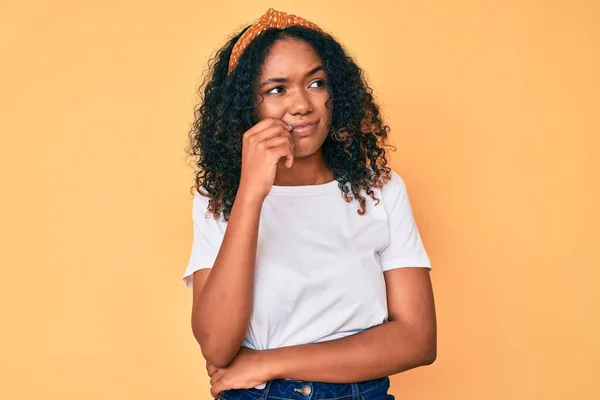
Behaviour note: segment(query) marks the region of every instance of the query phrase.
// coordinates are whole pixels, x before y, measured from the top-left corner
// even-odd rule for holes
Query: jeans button
[[[312,390],[310,386],[309,385],[305,385],[302,389],[302,393],[306,396],[309,396],[311,394]]]

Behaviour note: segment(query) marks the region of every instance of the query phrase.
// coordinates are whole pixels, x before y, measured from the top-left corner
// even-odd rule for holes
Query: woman
[[[430,264],[413,217],[404,180],[386,165],[386,141],[389,128],[383,124],[377,107],[359,69],[336,40],[309,21],[270,9],[260,20],[233,37],[217,54],[206,81],[191,138],[190,153],[197,158],[198,167],[193,204],[194,242],[183,282],[193,289],[192,330],[206,361],[213,398],[237,398],[292,399],[389,398],[389,375],[434,362],[436,355],[436,320],[429,272]]]

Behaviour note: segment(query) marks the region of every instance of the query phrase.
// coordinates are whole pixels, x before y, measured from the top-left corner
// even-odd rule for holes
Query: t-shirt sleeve
[[[389,240],[388,245],[379,252],[380,259],[383,271],[405,267],[420,267],[431,268],[429,257],[425,249],[417,226],[414,218],[405,182],[396,172],[392,170],[392,177],[382,190],[382,195],[385,209],[388,216]]]
[[[206,216],[209,198],[202,196],[198,193],[195,193],[192,206],[193,234],[193,239],[190,257],[183,277],[183,281],[189,289],[194,285],[192,277],[194,272],[201,269],[212,268],[222,242],[224,235],[226,223],[221,220],[222,216],[217,220],[211,215]]]

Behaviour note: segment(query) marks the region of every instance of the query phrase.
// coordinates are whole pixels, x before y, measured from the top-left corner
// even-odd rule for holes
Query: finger
[[[291,139],[287,136],[279,136],[268,140],[264,142],[264,148],[267,149],[273,148],[285,145],[288,145],[291,149],[292,147],[292,143]]]
[[[295,146],[294,140],[292,135],[291,132],[285,131],[284,132],[279,134],[278,136],[274,136],[266,140],[265,139],[265,143],[269,145],[266,147],[272,147],[270,144],[274,139],[283,137],[288,139],[286,140],[288,140],[291,147],[294,148]]]
[[[289,149],[289,153],[286,157],[286,162],[285,164],[287,168],[291,168],[294,162],[294,155],[293,142],[291,146],[289,144],[287,145],[291,147]]]
[[[290,153],[293,155],[295,154],[294,152],[295,144],[291,134],[286,133],[286,134],[269,139],[262,143],[265,149],[269,149],[275,147],[283,146],[287,145],[290,149]]]
[[[275,125],[270,127],[269,127],[251,137],[251,140],[258,143],[280,136],[291,136],[291,132],[279,125]]]
[[[281,119],[273,118],[268,118],[272,123],[273,125],[277,124],[282,126],[286,131],[292,131],[292,129],[293,129],[291,125]]]
[[[246,137],[252,136],[264,130],[269,127],[274,126],[280,126],[288,131],[292,130],[291,126],[282,120],[273,118],[265,118],[256,124],[247,131],[243,136]]]
[[[211,388],[210,393],[211,391],[211,396],[215,399],[220,399],[221,397],[220,393],[219,392],[215,392],[213,388]]]
[[[286,167],[290,168],[294,161],[294,151],[295,145],[291,133],[286,132],[280,136],[277,136],[260,143],[266,149],[287,145],[290,149],[290,154],[286,156],[288,159],[286,163]],[[278,158],[275,162],[279,162]]]
[[[210,382],[211,386],[213,386],[218,385],[218,384],[221,380],[222,379],[224,374],[223,370],[219,370],[212,376],[211,377]]]
[[[286,157],[286,162],[285,164],[288,169],[293,165],[294,157],[293,150],[289,143],[280,146],[269,149],[269,153],[274,163],[278,163],[282,157]]]
[[[286,167],[289,168],[293,165],[295,156],[293,143],[290,139],[283,137],[278,137],[268,141],[269,145],[268,149],[280,148],[284,154],[280,156],[279,150],[276,154],[272,154],[275,158],[274,162],[279,162],[280,158],[286,156]]]
[[[225,390],[229,390],[230,388],[225,386],[225,385],[222,379],[215,384],[213,386],[211,383],[211,392],[215,394],[220,397],[221,397],[221,392]]]
[[[207,368],[207,370],[209,377],[212,377],[218,370],[218,368],[213,366],[209,364]]]

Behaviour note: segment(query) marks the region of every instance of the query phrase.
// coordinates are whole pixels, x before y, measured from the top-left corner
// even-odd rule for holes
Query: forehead
[[[275,42],[271,48],[266,58],[261,71],[260,78],[265,79],[275,76],[286,77],[298,74],[303,74],[322,63],[320,58],[311,45],[301,40],[286,38]]]

